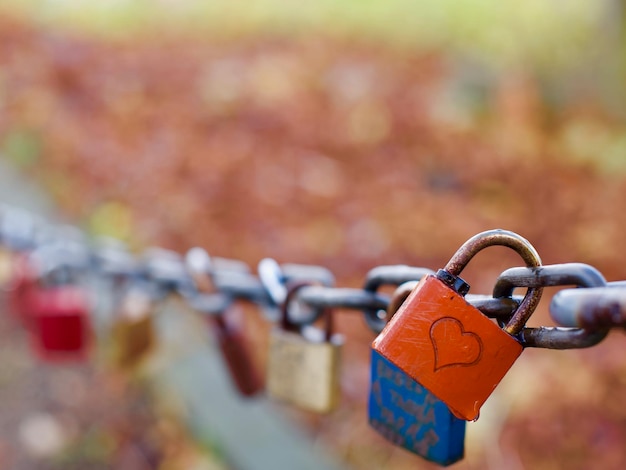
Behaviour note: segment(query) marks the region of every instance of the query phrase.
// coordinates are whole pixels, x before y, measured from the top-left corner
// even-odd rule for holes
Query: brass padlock
[[[112,348],[112,358],[114,365],[124,370],[134,368],[152,349],[156,342],[153,321],[153,303],[149,293],[132,286],[121,299],[116,318],[111,330]]]
[[[337,405],[340,395],[339,379],[340,357],[344,337],[332,333],[332,313],[328,310],[324,312],[326,327],[323,332],[318,329],[302,330],[289,321],[289,304],[298,289],[310,284],[298,283],[291,287],[282,306],[282,319],[280,327],[276,328],[271,332],[267,374],[267,391],[271,397],[290,403],[304,409],[320,413],[330,412]]]
[[[0,288],[5,288],[9,283],[13,277],[14,265],[13,261],[14,257],[13,253],[5,247],[0,247]]]

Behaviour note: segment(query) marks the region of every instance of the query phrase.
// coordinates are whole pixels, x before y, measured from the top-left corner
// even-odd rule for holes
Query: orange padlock
[[[542,288],[531,288],[503,330],[464,299],[470,286],[458,276],[464,267],[477,252],[488,246],[501,245],[512,248],[521,255],[527,266],[536,267],[541,265],[540,257],[529,242],[515,233],[502,230],[491,230],[474,236],[461,247],[443,270],[423,278],[374,342],[373,348],[448,405],[454,415],[467,420],[477,420],[480,408],[524,349],[514,336],[521,331],[540,299]]]

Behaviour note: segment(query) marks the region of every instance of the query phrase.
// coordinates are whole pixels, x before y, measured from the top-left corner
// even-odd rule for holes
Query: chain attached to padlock
[[[534,310],[541,296],[542,288],[530,288],[523,301],[503,330],[464,299],[470,286],[458,275],[476,253],[489,246],[500,245],[510,247],[520,254],[530,268],[542,265],[539,256],[529,242],[515,233],[502,230],[491,230],[477,235],[468,240],[436,276],[431,275],[424,277],[374,342],[372,348],[447,404],[453,413],[460,418],[471,420],[477,419],[481,407],[522,351],[523,347],[513,335],[520,331]]]
[[[497,298],[510,297],[516,287],[542,287],[576,285],[582,291],[607,286],[606,281],[600,272],[592,266],[581,263],[565,263],[563,264],[542,266],[538,268],[528,268],[520,267],[507,269],[497,279],[493,294]],[[524,347],[539,347],[547,349],[561,349],[584,348],[595,345],[607,336],[610,329],[599,327],[593,328],[578,328],[544,327],[525,328],[518,334],[518,339]]]

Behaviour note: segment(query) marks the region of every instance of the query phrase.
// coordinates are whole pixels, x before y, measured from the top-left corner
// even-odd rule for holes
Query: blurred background
[[[288,2],[283,0],[231,1],[63,1],[1,0],[0,5],[0,159],[24,178],[37,183],[67,220],[93,235],[111,235],[139,248],[156,244],[180,252],[198,244],[216,255],[243,260],[253,266],[268,255],[282,262],[318,264],[331,268],[341,286],[361,286],[366,271],[378,265],[399,263],[436,269],[443,266],[458,247],[473,234],[494,227],[518,232],[534,244],[545,263],[584,262],[599,268],[608,280],[626,279],[626,254],[622,253],[626,219],[626,4],[623,0],[529,1],[512,4],[493,0],[410,0]],[[164,406],[158,392],[98,368],[47,368],[42,372],[9,324],[3,326],[3,387],[8,398],[0,402],[4,436],[0,436],[2,468],[233,468],[228,455],[194,436],[183,417]],[[613,332],[602,344],[585,351],[527,350],[488,402],[478,422],[468,424],[467,458],[454,468],[571,469],[626,469],[626,412],[621,405],[626,393],[626,342],[621,332]],[[341,409],[322,418],[278,408],[308,434],[309,439],[348,469],[432,468],[417,457],[392,447],[367,427],[368,348],[373,336],[359,317],[339,312],[336,329],[348,335],[343,365]],[[500,271],[522,262],[506,250],[494,249],[480,255],[466,270],[474,293],[489,293]],[[253,312],[245,312],[246,324],[262,361],[268,326]],[[47,375],[60,399],[38,410],[32,391]],[[550,325],[548,292],[530,324]],[[17,425],[20,430],[17,448],[8,436]],[[80,400],[66,397],[81,389]]]

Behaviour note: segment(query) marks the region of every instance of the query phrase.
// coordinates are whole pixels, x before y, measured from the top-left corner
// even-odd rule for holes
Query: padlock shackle
[[[513,232],[500,229],[494,229],[479,233],[468,240],[459,248],[443,269],[453,276],[459,276],[462,271],[473,257],[480,251],[491,246],[504,246],[512,249],[520,255],[528,267],[535,267],[541,265],[541,258],[530,242],[521,236]]]
[[[529,268],[541,266],[541,258],[530,242],[521,236],[513,232],[500,229],[494,229],[477,234],[465,242],[457,251],[446,265],[443,271],[456,278],[478,252],[490,246],[504,246],[512,249],[519,254]],[[527,292],[521,304],[504,328],[504,331],[512,336],[520,332],[536,308],[541,298],[543,287],[531,287]]]

